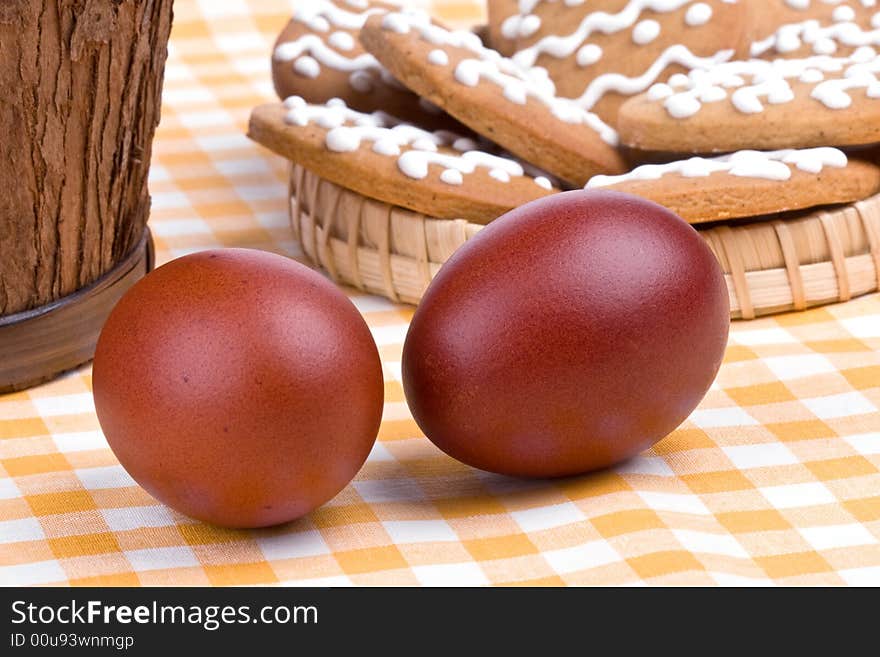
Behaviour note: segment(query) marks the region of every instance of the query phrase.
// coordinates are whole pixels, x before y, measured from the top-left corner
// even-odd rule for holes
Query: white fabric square
[[[391,479],[353,481],[353,486],[364,501],[371,503],[394,502],[409,502],[416,500],[424,499],[424,493],[415,481],[405,478]]]
[[[381,442],[376,441],[373,446],[368,456],[367,461],[370,462],[381,462],[394,461],[395,457],[391,453]]]
[[[187,196],[183,192],[177,191],[164,191],[160,192],[153,192],[151,195],[151,207],[156,210],[188,208],[190,204]],[[156,222],[160,224],[169,222]]]
[[[80,393],[60,396],[42,398],[36,397],[31,400],[41,416],[46,417],[53,416],[83,414],[94,414],[95,412],[93,397],[91,393]]]
[[[880,433],[874,432],[872,433],[858,434],[845,437],[844,440],[862,455],[875,455],[880,454]]]
[[[408,324],[401,323],[381,326],[371,326],[370,330],[374,339],[378,346],[397,345],[402,344],[405,340],[408,329]]]
[[[754,426],[760,423],[740,407],[724,407],[726,408],[702,409],[698,409],[693,412],[689,419],[697,426],[703,429],[722,427],[747,426]]]
[[[525,532],[535,532],[576,523],[586,519],[583,513],[573,502],[565,502],[560,504],[514,511],[510,513]]]
[[[767,443],[762,444],[722,447],[724,452],[737,468],[743,469],[787,465],[799,463],[797,457],[784,445],[780,443]]]
[[[710,575],[716,582],[719,586],[728,587],[775,587],[776,585],[772,580],[755,578],[725,573],[719,573],[711,572]]]
[[[109,448],[107,441],[100,430],[80,432],[57,434],[52,435],[53,440],[60,451],[65,453]]]
[[[234,119],[228,112],[221,110],[206,110],[202,111],[197,111],[181,112],[177,113],[177,119],[186,127],[197,129],[209,126],[227,126],[231,127],[235,125]]]
[[[80,469],[75,470],[75,472],[85,488],[91,490],[117,488],[123,488],[137,485],[135,481],[131,478],[121,465]]]
[[[414,566],[412,570],[419,583],[425,586],[440,587],[473,586],[484,586],[489,584],[488,579],[478,564],[471,562],[446,564],[419,566]]]
[[[459,540],[458,536],[450,525],[444,519],[432,520],[384,521],[382,524],[395,544],[414,543],[447,542],[454,542]]]
[[[829,489],[820,482],[794,484],[765,487],[759,489],[766,499],[777,509],[785,509],[834,503],[836,499]]]
[[[848,318],[840,320],[846,329],[856,338],[880,338],[880,315],[876,314]]]
[[[55,560],[39,561],[10,566],[0,566],[0,582],[5,586],[33,586],[67,581],[67,577],[59,563]]]
[[[204,220],[196,218],[176,218],[172,220],[151,221],[151,231],[159,236],[166,237],[171,237],[179,235],[206,234],[211,232],[208,225]]]
[[[805,399],[801,402],[815,415],[821,419],[831,419],[873,413],[878,410],[865,396],[858,392],[853,392],[835,395]]]
[[[654,510],[659,511],[674,512],[701,515],[711,515],[710,511],[700,499],[698,496],[689,494],[680,494],[646,491],[641,491],[637,494]]]
[[[563,574],[582,571],[621,561],[619,554],[604,540],[597,540],[580,545],[546,552],[543,555],[556,573]]]
[[[716,534],[687,530],[672,530],[675,536],[685,549],[691,552],[735,557],[744,559],[749,557],[747,552],[734,537],[727,534]]]
[[[796,355],[769,357],[762,360],[766,366],[781,380],[791,380],[815,375],[836,372],[835,366],[827,358],[819,354],[802,354]]]
[[[674,473],[664,458],[653,456],[637,456],[615,467],[617,474],[630,474],[649,475],[665,477],[673,477]]]
[[[151,506],[129,507],[103,509],[102,514],[109,528],[114,531],[124,531],[148,527],[156,527],[171,526],[175,524],[171,511],[163,505],[149,505]]]
[[[731,341],[744,346],[757,346],[795,343],[796,341],[789,332],[781,328],[769,328],[771,329],[748,330],[735,330],[730,333]]]
[[[145,571],[170,568],[193,567],[200,565],[190,546],[174,546],[172,547],[159,547],[125,551],[124,554],[135,571]]]
[[[802,536],[817,550],[823,550],[873,544],[879,542],[862,524],[854,524],[822,526],[798,529]]]
[[[42,527],[37,519],[31,517],[16,520],[0,521],[0,544],[14,543],[27,541],[38,540],[45,538],[45,534]]]
[[[268,561],[276,560],[309,557],[330,554],[330,550],[319,531],[315,530],[308,530],[294,533],[259,538],[255,539]]]
[[[12,499],[21,497],[21,493],[12,478],[6,477],[0,479],[0,499]]]
[[[284,580],[280,585],[286,587],[318,587],[322,588],[331,587],[351,587],[354,585],[351,579],[345,575],[339,575],[317,578],[312,578],[297,580]]]
[[[880,566],[842,570],[838,573],[849,586],[868,587],[880,587]]]

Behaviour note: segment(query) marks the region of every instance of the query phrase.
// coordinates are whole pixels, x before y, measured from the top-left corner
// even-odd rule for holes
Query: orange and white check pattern
[[[270,530],[230,531],[199,524],[157,503],[130,479],[107,446],[95,416],[87,368],[40,388],[0,398],[0,583],[7,585],[201,585],[309,584],[320,585],[653,584],[880,584],[880,295],[842,305],[734,325],[725,364],[706,400],[683,426],[648,453],[611,471],[559,481],[526,482],[478,472],[448,458],[421,435],[407,410],[400,381],[401,348],[412,309],[351,292],[379,344],[387,382],[385,412],[379,440],[357,479],[330,503],[300,521]],[[178,1],[166,82],[162,124],[157,135],[151,182],[154,206],[151,222],[161,262],[203,248],[245,246],[299,256],[286,220],[286,165],[242,136],[250,107],[272,97],[268,68],[270,46],[291,11],[291,0]],[[432,7],[447,20],[469,23],[482,17],[476,2],[435,0]]]

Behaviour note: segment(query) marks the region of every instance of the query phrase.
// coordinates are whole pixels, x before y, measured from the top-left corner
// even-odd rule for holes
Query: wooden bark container
[[[162,81],[172,17],[172,0],[4,0],[0,5],[0,117],[3,136],[0,145],[0,393],[39,382],[90,359],[98,329],[112,306],[106,299],[117,297],[146,272],[150,260],[145,229],[150,204],[147,183],[153,133],[159,120]],[[26,342],[33,367],[21,361],[21,352],[3,353]],[[92,337],[83,344],[84,320]],[[16,367],[9,363],[16,354]],[[95,293],[104,301],[95,303]]]

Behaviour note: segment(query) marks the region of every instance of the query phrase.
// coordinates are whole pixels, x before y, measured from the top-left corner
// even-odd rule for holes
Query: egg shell
[[[565,476],[607,467],[645,450],[675,429],[696,407],[710,387],[722,361],[729,330],[729,297],[719,264],[694,229],[664,207],[634,196],[609,191],[575,191],[550,196],[517,208],[484,229],[445,264],[427,290],[413,318],[404,347],[402,368],[405,394],[415,420],[428,438],[450,455],[477,468],[503,474],[531,477]]]
[[[375,343],[363,319],[345,295],[319,274],[287,258],[254,250],[232,249],[200,252],[163,265],[132,288],[112,311],[98,342],[93,369],[94,400],[100,423],[112,450],[132,477],[157,499],[189,516],[222,526],[251,527],[272,525],[299,518],[333,497],[355,476],[370,452],[380,425],[384,391],[382,368]]]

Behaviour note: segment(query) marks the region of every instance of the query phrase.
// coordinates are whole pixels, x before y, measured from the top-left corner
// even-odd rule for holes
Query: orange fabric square
[[[754,488],[754,484],[739,470],[728,470],[722,471],[683,475],[681,478],[694,493],[703,494],[729,492]]]
[[[397,546],[382,546],[348,551],[337,552],[334,556],[344,571],[349,574],[355,574],[373,571],[389,570],[407,567],[407,563]]]
[[[862,390],[880,387],[880,366],[871,366],[867,367],[843,370],[842,374],[853,387],[858,390]]]
[[[12,420],[0,420],[0,440],[14,438],[48,435],[49,431],[43,419],[39,417],[34,417],[30,418],[23,418]]]
[[[128,587],[139,586],[141,583],[136,573],[121,573],[117,574],[93,576],[93,577],[70,579],[70,585],[76,587]]]
[[[732,533],[742,533],[763,532],[788,529],[792,526],[775,508],[765,510],[755,510],[728,512],[716,514],[717,521]]]
[[[36,516],[40,516],[97,509],[95,502],[87,490],[76,490],[56,493],[47,493],[27,496],[26,500]]]
[[[843,502],[844,508],[858,520],[863,523],[880,521],[880,496],[863,499],[851,500]]]
[[[465,547],[476,560],[483,561],[516,557],[531,554],[536,554],[538,551],[534,544],[523,533],[514,535],[502,536],[464,541]]]
[[[234,564],[203,566],[211,584],[217,586],[231,586],[245,584],[268,584],[277,583],[278,579],[270,565],[264,561],[255,563]]]
[[[782,441],[792,442],[825,438],[835,437],[836,433],[824,422],[820,420],[807,420],[801,421],[767,424],[766,428]]]
[[[765,570],[770,577],[777,579],[831,571],[831,567],[823,557],[814,551],[794,554],[784,554],[760,557],[756,557],[755,561]]]
[[[654,446],[653,451],[660,455],[671,454],[676,452],[712,448],[716,447],[716,443],[710,438],[706,432],[701,429],[682,429],[680,428],[662,440]]]
[[[725,391],[739,406],[748,406],[768,404],[792,401],[797,399],[782,382],[771,382],[773,383],[758,384],[745,387],[731,388],[726,389]]]
[[[690,552],[682,551],[673,551],[657,552],[627,559],[627,562],[639,576],[645,579],[687,571],[703,571],[704,567]]]
[[[110,532],[97,533],[51,538],[47,540],[56,558],[64,558],[120,552],[119,545],[114,535]]]
[[[348,505],[338,505],[320,507],[311,513],[309,517],[314,525],[320,528],[362,523],[378,522],[378,518],[370,506],[366,504],[352,504]]]
[[[810,462],[804,463],[817,478],[826,481],[837,479],[842,479],[877,473],[878,469],[869,460],[862,456],[854,456],[835,459]]]
[[[2,465],[10,476],[17,477],[30,475],[71,469],[71,465],[63,455],[58,453],[52,454],[45,454],[7,459],[2,459]]]
[[[622,511],[591,518],[590,521],[606,539],[624,534],[667,527],[654,510],[644,509],[640,510]]]

